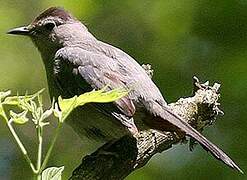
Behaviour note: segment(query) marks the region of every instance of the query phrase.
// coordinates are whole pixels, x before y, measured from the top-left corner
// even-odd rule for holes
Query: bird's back
[[[89,42],[84,42],[78,46],[82,47],[81,48],[92,53],[92,54],[97,54],[96,58],[90,58],[91,63],[96,64],[100,69],[100,65],[105,74],[102,75],[109,75],[109,73],[114,73],[114,74],[115,81],[121,81],[121,83],[116,83],[113,88],[123,87],[129,89],[130,93],[129,95],[132,100],[137,104],[141,103],[142,104],[150,101],[154,101],[158,102],[162,106],[167,105],[159,89],[155,84],[141,65],[133,58],[123,51],[113,46],[97,40],[89,40]],[[109,85],[108,83],[104,85]]]

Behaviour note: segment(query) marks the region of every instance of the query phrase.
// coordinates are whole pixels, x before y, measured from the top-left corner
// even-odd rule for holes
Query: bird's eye
[[[49,22],[44,25],[44,26],[47,30],[51,31],[55,26],[55,23],[53,22]]]

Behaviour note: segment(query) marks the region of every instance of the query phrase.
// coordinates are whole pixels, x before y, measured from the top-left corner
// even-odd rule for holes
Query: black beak
[[[24,27],[20,27],[12,29],[7,32],[7,34],[22,35],[29,35],[30,34],[30,30],[25,26]]]

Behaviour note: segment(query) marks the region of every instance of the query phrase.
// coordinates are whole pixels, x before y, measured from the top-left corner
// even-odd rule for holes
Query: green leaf
[[[5,117],[4,114],[5,116],[4,111],[2,104],[0,102],[0,116]]]
[[[128,93],[129,92],[123,89],[117,89],[106,92],[104,92],[105,90],[105,88],[101,89],[103,90],[94,91],[96,90],[86,93],[85,93],[77,97],[78,96],[74,96],[73,98],[66,99],[62,99],[61,96],[58,98],[58,106],[56,103],[55,106],[54,113],[56,117],[59,117],[59,121],[62,122],[64,121],[71,112],[74,109],[79,106],[83,106],[84,104],[93,102],[102,103],[106,103],[115,101],[127,95]],[[59,108],[58,107],[59,104]]]
[[[20,101],[23,100],[27,101],[27,102],[34,99],[41,94],[44,90],[45,89],[42,89],[36,93],[32,95],[18,96],[18,95],[16,96],[6,97],[3,103],[3,104],[14,105],[19,105]]]
[[[64,169],[64,166],[60,167],[50,167],[46,169],[42,172],[42,180],[61,180],[62,173]]]
[[[3,98],[4,99],[11,94],[11,91],[9,90],[5,92],[0,92],[0,102]]]
[[[61,95],[58,99],[59,108],[61,109],[61,114],[59,118],[59,121],[62,122],[67,118],[67,117],[76,106],[76,104],[77,96],[72,97],[74,98],[66,99],[62,99]],[[56,111],[60,111],[58,109],[58,106],[56,110]],[[58,112],[56,113],[59,114]]]
[[[86,93],[85,93],[81,95],[77,98],[77,106],[81,106],[85,104],[86,103],[94,102],[101,103],[106,103],[115,101],[127,95],[128,93],[129,92],[123,89],[116,89],[109,91],[105,92],[104,93],[105,89],[101,89],[103,90],[94,91]]]
[[[69,111],[75,107],[77,98],[77,96],[75,96],[72,98],[66,99],[62,99],[61,95],[58,99],[59,107],[63,113],[67,113],[65,112]]]
[[[15,113],[14,111],[10,111],[10,116],[12,121],[17,124],[26,124],[24,123],[28,122],[28,118],[26,117],[27,111],[24,111],[20,113]]]
[[[50,116],[53,112],[53,109],[52,108],[47,110],[41,115],[42,122],[45,118],[46,120],[49,116],[50,118]]]
[[[60,120],[62,117],[62,113],[59,109],[58,103],[55,103],[54,107],[55,105],[53,112],[54,112],[54,116],[58,118]]]

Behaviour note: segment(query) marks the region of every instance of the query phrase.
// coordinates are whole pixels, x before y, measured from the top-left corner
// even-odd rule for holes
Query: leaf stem
[[[21,150],[21,153],[22,151],[24,157],[30,166],[33,172],[36,173],[37,171],[34,166],[31,160],[28,155],[27,151],[19,138],[11,124],[12,123],[11,119],[9,122],[8,119],[6,119],[7,123],[7,125],[10,131],[18,145]]]
[[[40,169],[41,165],[42,153],[42,144],[43,140],[42,136],[37,137],[39,138],[38,152],[37,165],[37,169]]]
[[[53,149],[56,141],[57,139],[62,126],[62,122],[59,122],[54,135],[48,150],[46,154],[45,158],[40,169],[41,172],[44,168],[45,168],[50,156]]]
[[[37,164],[36,168],[38,172],[37,180],[38,179],[40,179],[40,175],[41,171],[40,172],[42,160],[42,154],[43,138],[43,129],[39,124],[37,129],[38,143],[38,149]]]

